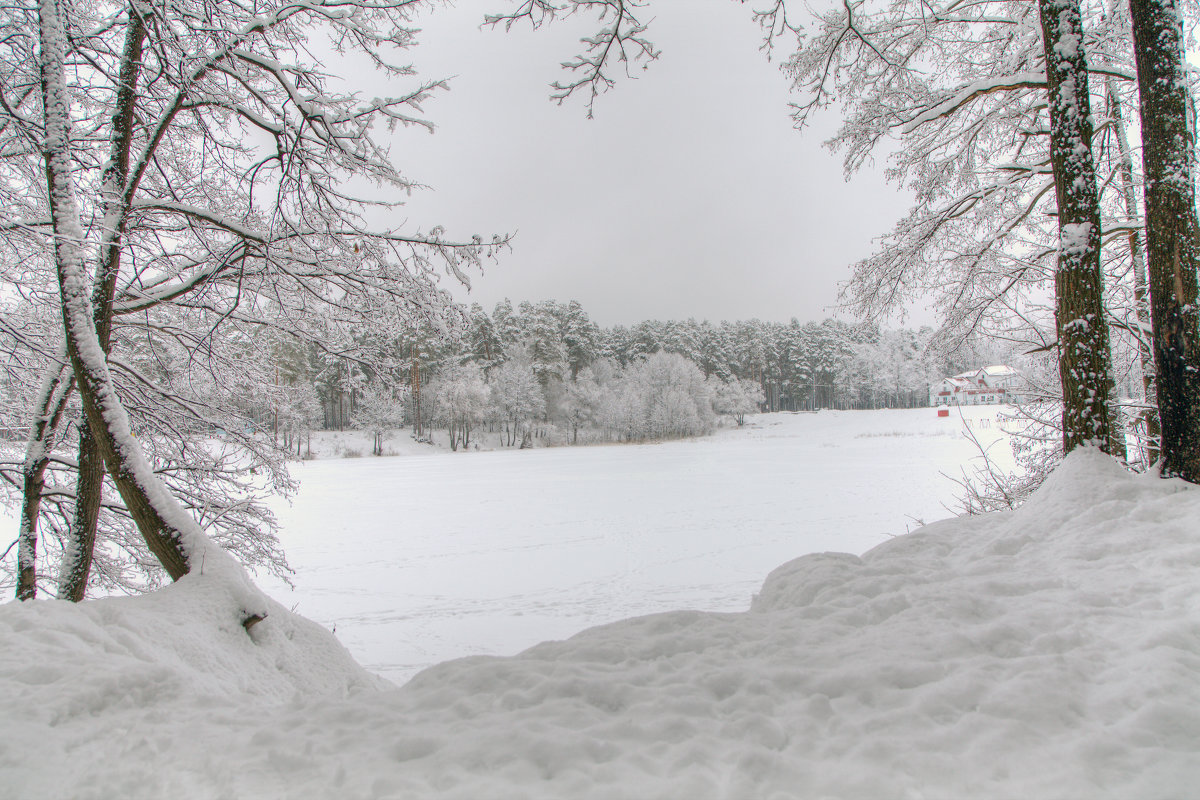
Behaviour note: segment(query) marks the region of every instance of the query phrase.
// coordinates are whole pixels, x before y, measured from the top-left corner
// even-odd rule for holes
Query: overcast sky
[[[758,32],[746,7],[727,0],[654,0],[650,35],[663,57],[598,100],[592,121],[579,100],[558,107],[548,99],[548,84],[560,76],[558,64],[578,51],[577,38],[595,27],[591,20],[562,23],[535,33],[479,30],[485,11],[511,8],[507,0],[462,0],[421,19],[421,43],[410,55],[423,77],[453,77],[451,88],[425,107],[437,133],[406,132],[398,136],[392,154],[409,176],[432,188],[412,197],[405,210],[409,228],[444,225],[451,236],[515,232],[513,247],[476,279],[468,299],[490,310],[498,299],[580,301],[599,325],[630,324],[645,319],[819,319],[831,313],[850,264],[870,251],[872,238],[889,230],[905,204],[895,189],[882,181],[882,167],[844,182],[839,157],[821,146],[838,121],[829,113],[817,127],[796,133],[789,119],[787,81],[759,50]]]

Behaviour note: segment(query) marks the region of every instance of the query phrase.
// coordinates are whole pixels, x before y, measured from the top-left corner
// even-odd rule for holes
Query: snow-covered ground
[[[440,660],[475,654],[510,655],[547,639],[563,639],[589,626],[667,610],[743,611],[771,568],[801,554],[831,550],[857,554],[920,524],[949,516],[958,487],[951,481],[979,452],[963,432],[971,431],[1004,466],[1012,467],[1011,452],[992,406],[953,410],[950,418],[938,418],[934,409],[760,415],[741,429],[724,429],[711,437],[660,444],[449,453],[398,435],[387,446],[426,458],[395,457],[308,461],[295,468],[303,486],[293,506],[277,508],[297,591],[272,582],[268,591],[286,605],[330,628],[365,667],[398,683]],[[364,433],[326,434],[315,446],[322,455],[370,451]]]
[[[247,635],[219,580],[195,573],[155,595],[71,604],[49,601],[0,605],[0,796],[18,798],[345,798],[733,800],[800,798],[947,800],[1188,798],[1200,781],[1200,491],[1177,480],[1129,475],[1107,457],[1086,450],[1073,455],[1018,512],[943,521],[886,542],[862,555],[818,553],[788,562],[770,573],[749,610],[721,613],[674,611],[613,623],[506,658],[474,657],[434,666],[399,688],[369,676],[322,628],[278,608]]]

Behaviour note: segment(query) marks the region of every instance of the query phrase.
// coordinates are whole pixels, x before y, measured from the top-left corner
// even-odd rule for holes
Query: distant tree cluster
[[[382,452],[382,435],[404,422],[423,439],[431,429],[445,430],[452,448],[471,447],[481,429],[497,435],[502,447],[530,446],[537,439],[555,436],[560,443],[587,441],[639,441],[705,434],[723,417],[741,426],[752,412],[836,409],[908,408],[928,405],[928,386],[942,377],[988,362],[1011,360],[1012,354],[992,346],[965,346],[948,355],[931,328],[886,330],[829,319],[819,322],[644,321],[635,325],[600,328],[579,303],[503,301],[490,312],[475,304],[465,313],[466,325],[459,336],[445,337],[430,330],[374,341],[364,332],[361,349],[377,353],[373,368],[311,349],[306,359],[289,350],[282,372],[290,385],[311,381],[311,392],[293,391],[297,397],[316,396],[320,408],[309,417],[313,425],[331,428],[357,427],[375,433],[375,452]],[[278,405],[259,409],[265,425],[284,412]]]

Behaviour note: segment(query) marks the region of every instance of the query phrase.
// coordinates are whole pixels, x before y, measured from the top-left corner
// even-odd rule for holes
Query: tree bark
[[[1148,272],[1159,413],[1162,435],[1162,476],[1179,476],[1192,483],[1200,483],[1200,310],[1197,306],[1198,222],[1195,201],[1194,176],[1195,133],[1188,119],[1189,98],[1185,75],[1182,21],[1175,0],[1130,0],[1140,99],[1145,190]]]
[[[1135,314],[1139,325],[1138,354],[1142,375],[1143,397],[1148,408],[1141,414],[1145,427],[1146,442],[1143,448],[1146,466],[1152,466],[1158,459],[1159,419],[1155,408],[1157,404],[1154,356],[1152,352],[1148,286],[1141,233],[1133,229],[1128,235],[1131,264],[1134,278],[1134,296]],[[1126,215],[1132,220],[1137,218],[1137,203],[1134,183],[1132,159],[1123,115],[1112,77],[1108,75],[1105,80],[1106,94],[1110,117],[1114,125],[1119,160],[1120,188]]]
[[[55,243],[55,262],[59,285],[67,350],[88,421],[107,468],[131,516],[151,551],[174,580],[189,572],[189,561],[184,539],[187,532],[201,535],[198,528],[161,485],[133,438],[127,414],[115,390],[97,332],[83,258],[84,235],[71,172],[69,99],[66,92],[65,67],[66,35],[56,0],[39,0],[40,63],[45,133],[43,145],[50,212]]]
[[[1051,131],[1051,156],[1055,178],[1060,244],[1055,278],[1059,365],[1063,396],[1063,449],[1066,454],[1079,445],[1093,445],[1113,454],[1124,453],[1123,444],[1110,426],[1109,399],[1112,388],[1108,330],[1103,308],[1100,269],[1100,216],[1091,146],[1092,135],[1087,68],[1079,0],[1038,0],[1046,63]]]
[[[34,420],[23,466],[23,499],[18,537],[18,574],[16,600],[29,600],[36,598],[37,584],[37,571],[36,566],[38,521],[45,480],[45,472],[50,460],[51,440],[59,424],[73,385],[73,378],[69,366],[58,366],[47,379],[41,392],[38,415]]]
[[[94,436],[85,416],[80,422],[75,505],[71,523],[69,537],[64,550],[59,579],[58,598],[78,603],[84,599],[93,558],[99,514],[103,496],[104,463]]]
[[[127,189],[137,90],[146,31],[140,12],[131,3],[113,113],[110,153],[101,178],[103,231],[92,294],[93,318],[100,347],[106,356],[111,352],[114,301],[122,254],[122,244],[130,198]],[[77,602],[84,598],[92,562],[103,491],[104,464],[95,437],[85,423],[80,432],[75,506],[60,574],[59,597]]]

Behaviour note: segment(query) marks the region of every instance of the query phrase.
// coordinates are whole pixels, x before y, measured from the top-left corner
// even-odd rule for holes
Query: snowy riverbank
[[[148,597],[71,605],[50,601],[0,606],[0,688],[6,701],[0,733],[0,784],[12,797],[173,798],[631,798],[1167,798],[1188,796],[1200,776],[1200,589],[1200,491],[1181,482],[1131,476],[1095,452],[1074,455],[1019,512],[943,521],[885,543],[860,557],[834,554],[804,556],[771,572],[749,611],[734,613],[672,612],[614,623],[507,658],[469,658],[434,667],[401,688],[381,687],[348,658],[331,636],[280,609],[249,638],[199,576]]]

